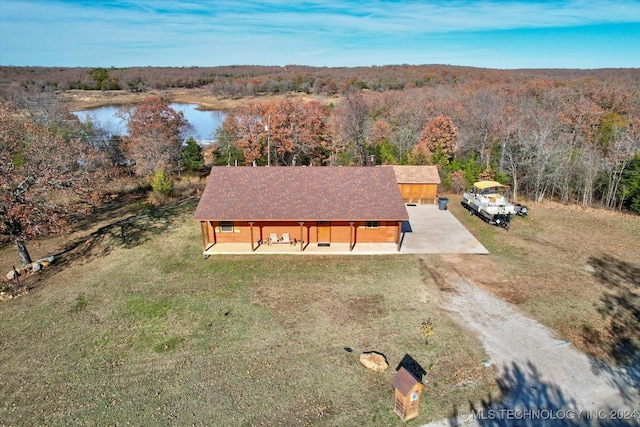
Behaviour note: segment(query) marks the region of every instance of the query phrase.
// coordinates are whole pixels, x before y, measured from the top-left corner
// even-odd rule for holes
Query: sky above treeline
[[[494,68],[603,68],[640,67],[640,1],[622,0],[563,0],[505,1],[455,0],[451,1],[383,0],[104,0],[0,0],[0,65],[27,66],[93,67],[263,65],[303,65],[336,67],[377,66],[397,64],[442,64]]]

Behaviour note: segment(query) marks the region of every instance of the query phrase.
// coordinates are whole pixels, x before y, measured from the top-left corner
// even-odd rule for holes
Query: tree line
[[[315,67],[298,65],[278,66],[258,66],[252,65],[208,67],[151,67],[105,68],[26,67],[0,66],[0,86],[5,89],[13,87],[32,92],[50,90],[121,90],[133,92],[179,88],[199,88],[216,96],[234,98],[252,96],[284,94],[293,92],[314,95],[342,95],[348,91],[364,89],[379,92],[405,90],[420,87],[455,86],[481,83],[490,85],[521,83],[535,79],[562,81],[583,78],[590,78],[609,81],[616,80],[638,84],[640,80],[640,69],[603,69],[587,70],[565,69],[533,69],[505,70],[443,65],[412,65],[402,64],[365,67]]]
[[[218,164],[275,165],[334,165],[435,164],[439,166],[445,187],[458,192],[479,178],[496,179],[511,186],[513,197],[522,197],[540,202],[548,198],[584,206],[599,205],[617,209],[628,208],[640,213],[639,151],[640,147],[640,94],[636,86],[588,79],[563,81],[538,80],[517,84],[424,88],[379,93],[365,90],[350,91],[335,105],[293,98],[245,105],[230,113],[216,134]]]

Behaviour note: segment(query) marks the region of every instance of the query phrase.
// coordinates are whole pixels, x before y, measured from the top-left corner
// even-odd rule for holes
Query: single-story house
[[[415,166],[393,165],[393,169],[395,173],[398,186],[403,199],[405,203],[415,203],[422,204],[435,203],[437,196],[438,185],[442,182],[436,165]]]
[[[397,185],[393,169],[385,167],[213,167],[193,218],[201,223],[202,245],[204,253],[214,245],[222,243],[247,243],[253,252],[262,244],[281,244],[300,245],[301,252],[309,245],[329,246],[333,243],[348,243],[351,251],[357,243],[395,243],[400,251],[402,223],[409,220],[408,214]]]

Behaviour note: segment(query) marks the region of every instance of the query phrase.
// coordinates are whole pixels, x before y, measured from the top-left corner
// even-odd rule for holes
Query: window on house
[[[221,221],[220,224],[220,231],[223,232],[233,232],[233,222],[231,221]]]
[[[369,229],[375,229],[379,228],[379,221],[367,221],[366,224],[366,228]]]

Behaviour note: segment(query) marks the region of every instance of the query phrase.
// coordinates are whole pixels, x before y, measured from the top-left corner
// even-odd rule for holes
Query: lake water
[[[222,124],[227,114],[223,111],[205,111],[197,110],[198,104],[190,104],[172,103],[168,105],[176,111],[182,111],[187,121],[194,127],[193,136],[197,141],[206,141],[213,140],[215,132]],[[82,122],[91,119],[93,123],[97,123],[114,135],[127,135],[126,122],[115,116],[121,106],[110,105],[87,110],[73,112]]]

